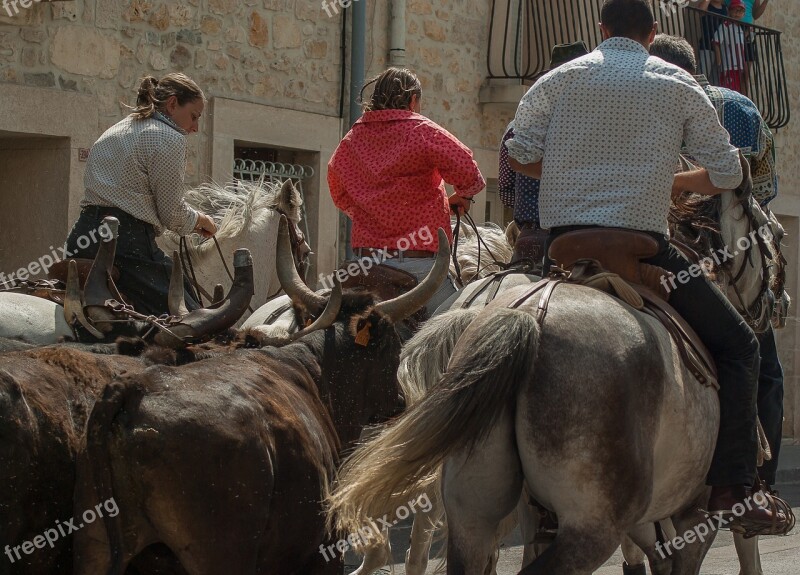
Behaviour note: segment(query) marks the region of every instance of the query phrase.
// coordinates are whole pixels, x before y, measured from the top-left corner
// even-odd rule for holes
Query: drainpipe
[[[350,111],[349,116],[350,128],[360,117],[362,112],[359,98],[365,79],[366,29],[366,0],[355,0],[351,5],[352,16],[351,49]],[[352,221],[346,217],[346,239],[345,250],[347,259],[353,259],[353,252],[351,242]]]
[[[406,41],[406,0],[392,0],[391,5],[390,38],[390,47],[389,58],[391,66],[404,67],[405,63]]]

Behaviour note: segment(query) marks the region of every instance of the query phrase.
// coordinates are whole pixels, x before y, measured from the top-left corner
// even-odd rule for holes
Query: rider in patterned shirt
[[[643,261],[676,274],[688,275],[689,264],[668,241],[669,197],[687,190],[711,196],[738,187],[743,179],[738,150],[731,143],[703,89],[689,73],[647,53],[658,29],[649,0],[605,0],[601,10],[601,28],[604,40],[593,53],[563,65],[539,79],[521,101],[514,121],[515,136],[506,143],[515,170],[541,179],[540,214],[543,226],[549,227],[551,238],[579,227],[615,227],[647,232],[659,242],[659,254]],[[718,369],[720,426],[717,443],[707,481],[712,488],[708,511],[731,514],[734,507],[747,504],[755,481],[758,446],[756,430],[756,399],[759,357],[756,336],[723,294],[703,276],[689,276],[689,280],[670,291],[670,303],[690,324],[710,350]],[[749,506],[740,519],[759,525],[785,528],[788,518],[781,512]],[[705,168],[675,175],[682,143]]]
[[[437,228],[443,228],[451,241],[450,210],[469,211],[472,197],[485,188],[485,182],[470,150],[449,132],[420,113],[421,85],[416,75],[407,69],[389,68],[368,84],[375,83],[373,94],[364,106],[365,112],[339,144],[328,165],[328,180],[331,196],[336,206],[353,220],[352,244],[364,257],[388,248],[390,257],[383,263],[403,270],[421,279],[431,270],[438,245]],[[431,311],[456,291],[451,282],[446,280],[425,308]],[[444,182],[453,185],[455,193],[448,198]]]
[[[103,217],[112,216],[120,221],[115,264],[120,273],[117,287],[137,312],[159,316],[168,312],[168,294],[172,262],[155,243],[155,237],[167,229],[183,235],[195,232],[209,237],[216,233],[216,227],[211,218],[192,209],[185,203],[183,183],[186,161],[186,134],[197,132],[206,99],[194,81],[182,74],[170,74],[159,81],[152,77],[143,78],[138,92],[137,105],[132,114],[108,129],[91,148],[85,174],[85,196],[81,203],[82,211],[66,242],[66,248],[73,258],[94,258],[99,247],[97,243],[84,241],[102,225]],[[186,303],[190,310],[199,306],[187,292]]]
[[[751,154],[750,160],[753,183],[753,196],[764,208],[777,194],[777,178],[773,135],[754,103],[750,99],[731,89],[714,87],[702,76],[695,76],[716,109],[722,125],[728,130],[733,145]],[[775,484],[782,438],[784,383],[783,370],[778,356],[774,332],[771,324],[763,334],[757,334],[761,360],[759,368],[758,393],[758,414],[767,437],[773,457],[759,469],[759,477],[771,487]],[[683,38],[660,33],[650,47],[650,53],[682,68],[694,75],[697,69],[694,51],[689,43]]]

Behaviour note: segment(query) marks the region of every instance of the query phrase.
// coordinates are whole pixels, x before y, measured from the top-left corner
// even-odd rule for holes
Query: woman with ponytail
[[[364,113],[340,143],[329,162],[328,181],[331,195],[335,205],[353,220],[352,243],[357,255],[372,257],[380,250],[388,250],[387,265],[401,269],[421,279],[432,267],[438,246],[437,228],[442,227],[452,240],[449,211],[468,212],[473,196],[485,188],[485,181],[469,149],[445,129],[421,114],[421,85],[416,75],[407,69],[390,68],[365,85],[375,84],[371,99],[364,103]],[[431,312],[456,290],[453,284],[447,280],[425,308]],[[455,193],[448,197],[444,185],[445,181],[453,186]]]
[[[197,233],[209,238],[216,233],[216,227],[211,218],[192,209],[184,200],[184,180],[187,150],[186,135],[198,132],[198,123],[205,105],[205,97],[195,82],[183,74],[175,73],[160,79],[146,77],[141,81],[135,107],[130,115],[107,130],[91,148],[85,173],[85,195],[81,203],[82,211],[67,240],[66,247],[71,257],[94,258],[99,244],[83,239],[95,237],[104,217],[112,216],[120,220],[119,235],[115,263],[120,273],[117,286],[137,311],[158,316],[168,312],[167,299],[172,262],[156,245],[155,238],[167,229],[181,235]],[[187,308],[196,308],[198,304],[187,294]]]

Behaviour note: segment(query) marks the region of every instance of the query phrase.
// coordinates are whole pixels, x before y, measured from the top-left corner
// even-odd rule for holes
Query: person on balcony
[[[751,154],[750,162],[753,181],[753,196],[764,207],[777,196],[778,188],[773,135],[754,103],[742,94],[726,88],[711,86],[703,75],[696,78],[712,102],[724,127],[729,133],[733,145]],[[784,384],[783,372],[777,351],[774,331],[771,325],[765,333],[757,334],[760,350],[760,362],[758,386],[758,414],[766,434],[773,457],[759,468],[759,476],[770,487],[775,485],[782,436]],[[697,70],[693,49],[687,40],[681,37],[658,34],[650,47],[650,54],[680,67],[694,75]]]
[[[438,247],[437,228],[443,228],[451,241],[450,212],[468,213],[472,199],[486,184],[470,150],[448,131],[421,114],[422,89],[418,77],[410,70],[391,67],[365,85],[374,84],[372,96],[364,104],[364,113],[340,142],[328,164],[328,183],[333,203],[353,220],[352,244],[363,257],[370,257],[388,249],[389,259],[382,263],[409,273],[420,280],[431,270]],[[426,308],[430,313],[456,291],[451,281],[445,281],[437,294],[428,303]],[[447,197],[445,181],[453,186],[455,193]]]
[[[212,219],[188,206],[184,198],[183,184],[186,164],[187,135],[198,131],[198,123],[204,109],[205,97],[195,82],[183,74],[173,73],[159,80],[153,77],[145,77],[139,86],[136,105],[131,114],[104,132],[91,148],[84,177],[85,195],[80,204],[82,210],[66,242],[66,248],[75,258],[94,258],[99,246],[95,242],[86,247],[81,245],[81,240],[100,226],[105,216],[114,216],[120,223],[115,263],[120,275],[116,286],[138,313],[160,316],[168,312],[168,295],[172,261],[155,243],[155,238],[167,229],[184,236],[194,232],[209,238],[217,232]],[[186,293],[187,308],[194,309],[199,305]]]
[[[667,241],[670,195],[689,190],[711,196],[738,187],[743,177],[738,153],[704,92],[692,75],[647,53],[658,29],[649,0],[605,0],[601,9],[601,28],[604,40],[592,53],[564,65],[540,78],[522,98],[514,120],[515,136],[506,142],[514,170],[541,179],[539,208],[542,227],[550,228],[550,239],[579,227],[614,227],[642,231],[654,237],[661,247],[658,254],[644,262],[687,276],[690,263]],[[730,514],[735,506],[744,508],[755,482],[758,447],[756,432],[756,401],[759,355],[754,333],[721,292],[706,278],[698,275],[670,294],[670,302],[691,325],[713,354],[719,372],[720,430],[707,481],[712,488],[708,512]],[[785,529],[788,520],[783,513],[749,505],[740,519],[769,532],[774,524]],[[704,168],[674,175],[683,143]]]
[[[707,79],[714,85],[718,85],[720,80],[720,69],[716,62],[713,40],[715,33],[721,23],[720,16],[727,16],[727,8],[722,0],[702,0],[694,5],[697,9],[705,11],[709,13],[701,17],[701,38],[698,47],[699,65],[702,72]]]
[[[741,20],[745,13],[744,0],[731,0],[728,6],[728,16],[731,20],[724,20],[719,26],[712,41],[715,52],[715,60],[717,64],[721,68],[720,85],[744,94],[746,93],[746,79],[747,66],[745,56],[745,29],[732,20]]]
[[[755,39],[753,30],[748,25],[745,29],[745,60],[747,63],[745,70],[745,80],[747,84],[752,74],[752,69],[757,57],[757,52]],[[765,13],[769,0],[744,0],[745,12],[742,20],[745,24],[752,25]],[[726,0],[726,7],[729,9],[732,0]]]
[[[748,24],[753,24],[765,13],[769,0],[744,0],[745,8],[745,14],[742,19],[742,21]],[[726,5],[730,6],[731,0],[726,0]]]

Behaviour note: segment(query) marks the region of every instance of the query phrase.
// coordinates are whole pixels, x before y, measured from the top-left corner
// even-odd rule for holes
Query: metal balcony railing
[[[790,118],[789,102],[781,42],[781,32],[761,26],[745,24],[672,1],[652,0],[653,10],[662,32],[683,36],[695,47],[700,69],[714,85],[728,85],[736,88],[755,102],[768,125],[774,130],[786,126]],[[548,71],[551,50],[554,45],[583,41],[591,51],[602,41],[598,21],[601,1],[595,0],[493,0],[489,37],[488,63],[489,79],[517,80],[521,83],[531,83]],[[738,37],[739,29],[746,42],[741,82],[739,86],[732,86],[731,76],[722,75],[722,66],[738,65],[742,54],[731,50]],[[720,42],[720,66],[715,65],[717,56],[712,42],[715,35]]]

